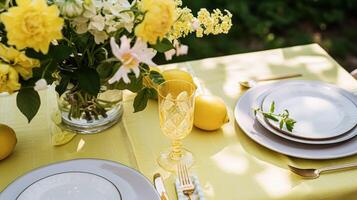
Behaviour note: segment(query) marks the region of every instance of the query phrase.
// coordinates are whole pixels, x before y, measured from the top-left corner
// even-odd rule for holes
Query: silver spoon
[[[289,75],[284,75],[276,76],[265,78],[257,79],[253,79],[242,81],[239,82],[240,85],[246,88],[250,88],[256,86],[258,82],[267,81],[276,80],[292,78],[299,77],[303,75],[301,74],[287,74]]]
[[[336,171],[351,169],[357,168],[357,163],[351,163],[347,164],[337,165],[325,167],[317,169],[312,169],[314,168],[309,169],[305,169],[296,167],[289,165],[288,166],[292,172],[305,178],[314,179],[319,177],[321,175],[319,174],[326,173]]]

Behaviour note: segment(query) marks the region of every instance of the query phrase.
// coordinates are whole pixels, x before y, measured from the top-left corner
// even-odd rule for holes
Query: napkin
[[[195,175],[191,175],[193,176],[190,176],[192,181],[195,186],[195,190],[193,194],[191,195],[193,196],[192,199],[195,200],[205,200],[203,192],[201,188],[199,180],[197,176]],[[175,182],[175,186],[178,198],[178,200],[188,200],[188,197],[184,195],[184,194],[180,185],[179,179],[177,178]]]

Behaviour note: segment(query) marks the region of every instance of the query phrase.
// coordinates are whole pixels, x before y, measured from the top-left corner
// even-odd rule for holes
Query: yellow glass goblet
[[[161,153],[158,159],[158,164],[164,169],[170,171],[175,171],[178,163],[185,163],[189,167],[193,165],[194,161],[192,153],[187,150],[182,148],[182,140],[191,132],[193,124],[194,100],[194,94],[196,89],[194,85],[188,82],[180,80],[170,80],[164,82],[158,86],[159,116],[162,131],[172,142],[172,148]]]

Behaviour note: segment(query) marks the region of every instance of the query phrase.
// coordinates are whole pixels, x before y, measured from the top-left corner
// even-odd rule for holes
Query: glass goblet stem
[[[182,146],[182,141],[180,140],[172,140],[172,150],[170,154],[170,158],[173,160],[179,160],[181,159],[183,155]]]

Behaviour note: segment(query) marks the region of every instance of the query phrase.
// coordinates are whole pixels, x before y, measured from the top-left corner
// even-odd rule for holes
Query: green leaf
[[[286,128],[291,132],[292,131],[296,122],[296,121],[290,118],[288,118],[285,120]]]
[[[150,71],[150,72],[149,76],[152,81],[156,84],[158,85],[164,82],[165,80],[164,78],[159,72],[155,71]]]
[[[42,60],[43,60],[47,58],[48,58],[48,56],[43,54],[40,52],[38,52],[31,48],[27,48],[25,52],[25,55],[31,58]]]
[[[52,58],[58,61],[61,61],[67,59],[73,52],[74,51],[73,48],[66,45],[62,43],[62,44],[54,46],[52,45],[50,48],[48,55]]]
[[[263,113],[263,116],[266,118],[270,119],[274,121],[279,121],[276,117],[269,113]]]
[[[28,120],[28,123],[30,123],[34,116],[35,116],[39,109],[41,102],[39,94],[32,88],[22,88],[18,93],[16,98],[17,104],[17,106],[21,112],[21,113],[25,115]]]
[[[144,71],[150,71],[150,67],[146,64],[142,63],[140,65],[140,69],[144,69]]]
[[[152,88],[147,88],[148,90],[148,94],[150,99],[155,99],[156,100],[158,96],[156,89]]]
[[[98,94],[100,87],[100,78],[96,70],[91,68],[81,68],[81,69],[77,71],[77,76],[79,83],[80,88],[84,91],[90,94],[95,96]]]
[[[143,77],[140,75],[137,79],[136,77],[133,73],[129,73],[131,74],[128,74],[129,80],[130,78],[130,83],[126,84],[122,79],[118,82],[116,82],[114,88],[122,90],[127,89],[131,91],[132,92],[136,92],[140,91],[143,87]]]
[[[51,59],[47,59],[42,61],[41,62],[41,67],[33,69],[33,77],[35,77],[39,79],[42,78],[46,79],[49,85],[50,84],[52,83],[54,79],[52,75],[57,69],[58,65],[58,64],[55,60]]]
[[[273,113],[274,113],[275,109],[275,103],[273,100],[270,107],[270,112]]]
[[[60,96],[65,92],[69,83],[70,79],[68,76],[63,76],[63,74],[60,82],[59,85],[57,85],[55,89],[56,89],[56,90]]]
[[[134,112],[138,112],[144,110],[146,108],[148,100],[149,100],[150,92],[151,92],[149,88],[144,88],[138,92],[136,98],[135,96],[133,107],[134,105]]]
[[[170,41],[167,39],[165,38],[160,41],[156,41],[158,42],[156,44],[151,46],[153,48],[158,51],[158,52],[163,53],[169,50],[174,48],[174,47]]]
[[[110,78],[113,74],[113,69],[117,67],[113,67],[116,65],[120,65],[119,66],[121,65],[118,63],[115,64],[111,62],[103,62],[101,63],[100,63],[96,69],[96,70],[98,73],[101,79],[106,79]]]
[[[287,130],[291,132],[293,129],[293,125],[288,123],[284,124],[286,125]]]
[[[279,124],[279,128],[282,129],[284,124],[284,121],[282,119]]]
[[[142,81],[143,77],[140,75],[137,79],[133,73],[130,77],[129,75],[129,77],[131,81],[127,86],[127,89],[133,92],[137,92],[143,88],[143,79]]]

